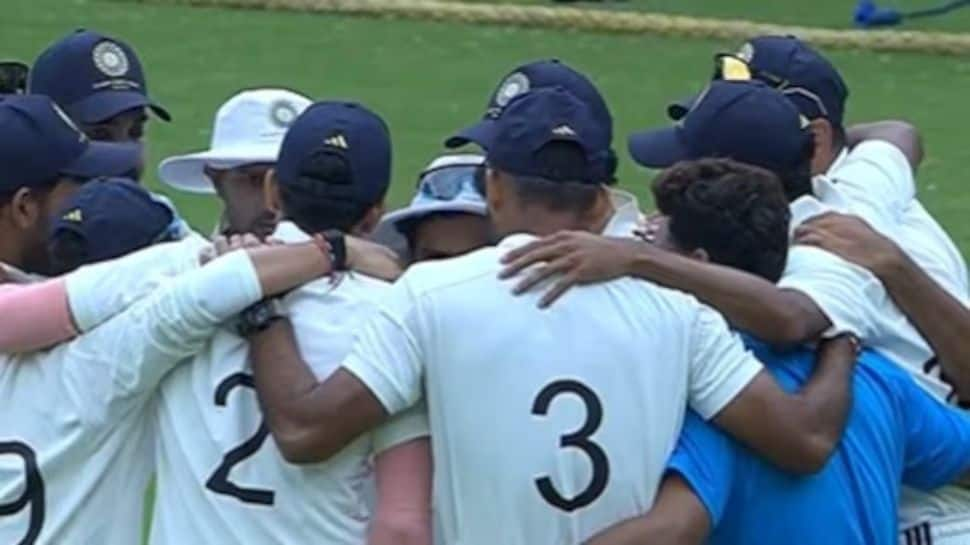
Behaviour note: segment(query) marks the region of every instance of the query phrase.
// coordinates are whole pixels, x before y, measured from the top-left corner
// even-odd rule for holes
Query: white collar
[[[612,216],[603,231],[602,235],[625,237],[633,236],[634,232],[642,226],[643,219],[636,196],[629,192],[618,189],[610,188],[609,192],[611,201],[614,211]]]
[[[843,147],[839,153],[833,161],[827,170],[824,176],[832,176],[834,172],[841,168],[846,161],[848,157],[849,153],[848,148]]]
[[[303,231],[294,223],[288,220],[284,220],[279,222],[272,236],[274,238],[286,243],[296,243],[305,242],[311,240],[311,236]]]

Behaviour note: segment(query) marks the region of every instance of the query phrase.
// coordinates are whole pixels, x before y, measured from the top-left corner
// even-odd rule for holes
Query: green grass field
[[[156,6],[80,0],[4,0],[0,24],[0,56],[32,60],[43,46],[76,27],[89,27],[122,37],[137,47],[146,65],[152,94],[176,116],[173,124],[152,123],[148,138],[153,165],[167,155],[201,148],[207,144],[212,116],[220,103],[239,88],[269,85],[292,87],[317,98],[355,98],[373,107],[389,121],[395,141],[395,175],[390,204],[397,206],[408,200],[417,171],[439,151],[444,136],[477,118],[499,77],[520,62],[541,57],[559,57],[591,75],[611,102],[620,139],[633,130],[664,122],[663,109],[668,100],[699,88],[709,74],[712,52],[735,48],[738,44],[582,33],[332,17],[319,15]],[[965,221],[970,195],[962,185],[968,183],[970,110],[963,99],[970,88],[970,59],[902,54],[877,54],[855,51],[830,51],[853,91],[848,116],[855,121],[891,118],[909,119],[923,129],[928,155],[919,177],[921,198],[943,222],[965,251],[970,250],[970,222]],[[763,2],[758,0],[657,0],[627,2],[609,7],[847,28],[854,1],[832,0]],[[213,223],[216,207],[214,199],[182,195],[160,188],[171,195],[191,222],[205,230]],[[649,173],[636,168],[627,157],[623,140],[616,142],[622,156],[621,181],[644,199]],[[969,9],[951,16],[921,23],[913,28],[970,31]],[[902,7],[926,6],[913,0],[895,4]],[[148,182],[158,189],[152,170]]]
[[[4,14],[0,21],[0,55],[31,60],[44,45],[75,27],[86,26],[117,35],[135,44],[146,64],[152,93],[174,113],[174,123],[152,123],[148,138],[152,160],[206,145],[213,113],[225,98],[244,86],[277,85],[292,87],[316,97],[352,97],[373,107],[388,119],[395,139],[395,177],[390,204],[399,205],[407,199],[417,171],[440,150],[443,137],[480,115],[487,96],[499,77],[519,62],[539,57],[558,56],[590,74],[612,103],[619,138],[633,130],[663,122],[663,107],[669,99],[698,88],[710,72],[711,53],[738,44],[554,31],[335,17],[311,14],[224,10],[75,0],[4,0]],[[968,111],[962,99],[970,85],[970,59],[909,54],[874,54],[858,51],[831,51],[831,57],[844,73],[852,91],[849,117],[856,121],[900,116],[917,124],[924,131],[929,155],[919,177],[922,200],[939,216],[964,248],[970,248],[970,223],[960,220],[970,201],[963,188],[970,151],[966,144]],[[625,6],[738,16],[748,11],[794,22],[804,9],[794,2],[765,3],[755,0],[628,2]],[[843,24],[853,2],[824,0],[814,2],[805,22]],[[174,194],[179,205],[194,225],[209,227],[215,208],[211,199]],[[623,183],[644,197],[649,174],[636,168],[626,157],[622,139],[616,143],[624,158],[620,173]],[[967,23],[966,13],[959,13],[946,24]]]

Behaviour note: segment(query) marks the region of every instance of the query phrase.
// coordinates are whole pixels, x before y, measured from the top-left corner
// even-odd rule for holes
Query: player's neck
[[[597,225],[602,221],[598,214],[579,215],[568,212],[556,212],[532,206],[527,212],[513,222],[498,229],[503,236],[514,233],[529,233],[539,236],[550,235],[563,230],[598,232]]]
[[[0,236],[0,262],[19,269],[23,268],[24,255],[20,245],[11,240],[9,236],[5,237]]]

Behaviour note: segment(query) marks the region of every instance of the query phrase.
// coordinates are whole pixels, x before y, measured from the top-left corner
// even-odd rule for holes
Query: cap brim
[[[171,117],[167,110],[151,101],[149,97],[134,91],[121,91],[108,90],[95,93],[71,105],[67,108],[72,117],[88,124],[99,123],[126,111],[141,107],[147,107],[161,119],[165,121],[171,121]]]
[[[670,119],[674,121],[679,121],[688,113],[693,106],[700,94],[696,94],[689,97],[682,98],[671,103],[667,106],[667,114]]]
[[[135,176],[142,166],[142,147],[136,143],[114,143],[94,141],[89,141],[87,149],[71,164],[60,170],[61,174],[80,178],[89,179],[104,177],[130,177]]]
[[[680,135],[679,129],[675,127],[667,127],[661,129],[636,133],[632,134],[628,140],[628,148],[631,155],[638,164],[652,168],[666,168],[676,163],[690,158],[689,152]]]
[[[257,146],[207,151],[171,157],[162,161],[158,168],[158,174],[160,181],[174,188],[188,192],[202,194],[215,194],[215,189],[204,170],[206,166],[222,169],[229,169],[251,164],[276,163],[279,151],[279,145],[273,146]]]
[[[483,119],[476,124],[462,130],[445,140],[445,146],[452,149],[460,147],[470,143],[474,143],[478,145],[483,149],[487,150],[490,146],[495,136],[496,130],[496,122],[492,119]]]
[[[447,212],[456,213],[465,213],[483,216],[487,216],[487,205],[483,203],[476,203],[464,201],[445,201],[416,206],[411,206],[393,211],[383,216],[372,236],[372,240],[392,249],[405,260],[410,258],[406,239],[402,232],[402,228],[406,223],[414,221],[430,214]]]

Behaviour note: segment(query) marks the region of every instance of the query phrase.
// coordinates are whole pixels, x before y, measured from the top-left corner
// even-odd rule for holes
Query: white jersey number
[[[274,505],[275,497],[275,492],[271,490],[241,487],[229,481],[229,475],[234,466],[240,463],[257,452],[268,437],[269,431],[265,421],[261,420],[260,425],[256,433],[245,441],[225,454],[221,463],[206,482],[206,488],[216,493],[234,497],[245,503],[261,505]],[[255,389],[255,384],[252,376],[244,373],[235,373],[222,381],[216,388],[214,403],[221,408],[226,406],[229,393],[235,388],[239,386]]]
[[[20,457],[24,461],[25,471],[25,484],[24,491],[18,499],[12,502],[0,505],[0,516],[9,516],[20,512],[30,506],[29,526],[26,533],[17,545],[31,545],[36,542],[41,531],[44,520],[45,510],[45,487],[37,463],[36,455],[32,448],[20,441],[5,441],[0,443],[0,455],[12,455]]]
[[[610,467],[608,458],[601,446],[589,438],[596,433],[602,422],[603,414],[602,404],[595,392],[583,383],[573,380],[560,380],[551,383],[541,390],[535,399],[532,409],[532,414],[543,416],[547,414],[554,399],[561,394],[571,393],[577,395],[585,404],[587,416],[583,425],[577,430],[561,437],[559,443],[562,448],[573,447],[582,450],[589,458],[592,464],[593,474],[590,484],[575,497],[568,499],[558,492],[548,476],[537,478],[534,483],[543,499],[551,505],[566,512],[571,512],[592,504],[605,490],[609,481]]]

